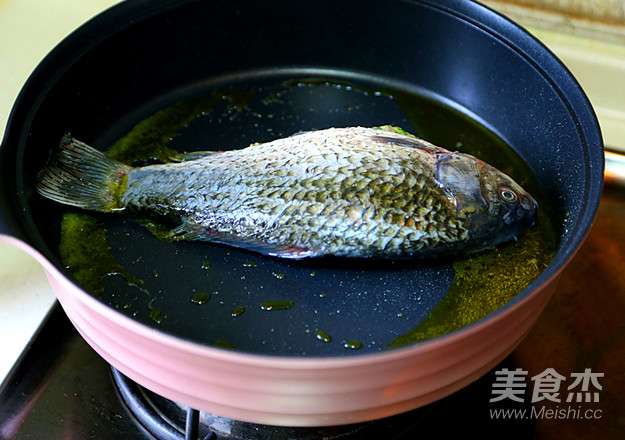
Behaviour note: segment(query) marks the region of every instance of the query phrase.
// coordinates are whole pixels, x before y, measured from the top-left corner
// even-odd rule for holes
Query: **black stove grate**
[[[137,423],[157,439],[170,440],[331,440],[377,439],[398,440],[418,424],[427,412],[426,408],[387,418],[368,422],[339,426],[307,428],[303,427],[286,427],[263,425],[238,421],[197,411],[166,399],[142,387],[111,367],[113,381],[121,399]]]

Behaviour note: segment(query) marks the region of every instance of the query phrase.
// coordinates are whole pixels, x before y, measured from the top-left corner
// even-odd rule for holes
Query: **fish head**
[[[534,198],[510,177],[496,168],[470,155],[456,152],[442,156],[437,160],[435,168],[435,179],[455,211],[456,216],[462,219],[467,226],[474,250],[487,249],[497,244],[517,238],[521,232],[534,223],[538,205]]]
[[[516,238],[524,230],[534,224],[538,205],[535,199],[522,187],[510,177],[492,166],[482,163],[480,175],[482,194],[489,206],[488,215],[495,219],[500,226],[497,232],[501,235],[502,241]]]

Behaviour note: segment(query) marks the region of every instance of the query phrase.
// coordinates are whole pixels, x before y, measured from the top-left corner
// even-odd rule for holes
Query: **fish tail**
[[[108,157],[103,153],[73,138],[69,135],[65,135],[62,140],[58,149],[53,155],[49,163],[38,177],[37,191],[45,197],[61,203],[86,209],[105,212],[122,209],[121,196],[126,188],[127,174],[132,168]]]

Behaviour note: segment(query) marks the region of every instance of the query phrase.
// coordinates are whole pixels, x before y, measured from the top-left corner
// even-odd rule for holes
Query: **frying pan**
[[[312,426],[353,423],[389,416],[427,404],[465,386],[495,365],[517,346],[546,304],[561,271],[583,241],[597,210],[603,179],[603,148],[598,124],[588,100],[570,73],[549,51],[518,26],[478,3],[466,1],[372,1],[258,2],[129,0],[108,10],[73,33],[42,61],[22,90],[13,109],[0,152],[0,239],[27,250],[42,264],[64,310],[84,338],[107,361],[136,382],[165,397],[200,410],[240,420],[271,425]],[[216,97],[209,108],[175,133],[167,146],[184,151],[238,148],[302,131],[337,126],[394,124],[451,148],[459,140],[448,133],[483,132],[508,144],[529,168],[544,193],[541,206],[550,210],[557,230],[557,251],[551,264],[520,294],[500,308],[472,324],[437,337],[390,350],[393,339],[413,329],[444,297],[455,273],[450,262],[381,262],[332,260],[284,261],[218,245],[162,242],[134,221],[118,216],[98,216],[118,264],[144,282],[139,288],[118,276],[105,277],[101,294],[83,291],[59,257],[60,223],[66,208],[39,197],[34,190],[37,175],[65,132],[104,150],[146,118],[180,101]],[[262,310],[264,301],[292,301],[289,310]],[[205,305],[194,304],[189,298],[202,293],[211,294]],[[497,166],[507,166],[504,154],[494,157]],[[242,315],[231,316],[237,306],[246,309]]]

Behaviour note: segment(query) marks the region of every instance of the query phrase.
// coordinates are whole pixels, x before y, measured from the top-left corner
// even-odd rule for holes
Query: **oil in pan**
[[[335,356],[377,351],[435,337],[473,323],[511,300],[545,269],[555,254],[556,236],[540,188],[528,167],[512,148],[483,125],[423,91],[406,89],[400,84],[334,73],[285,72],[279,75],[250,75],[202,84],[160,98],[135,111],[106,132],[99,144],[116,139],[107,154],[129,164],[165,162],[176,152],[239,149],[256,142],[264,142],[305,131],[334,127],[395,125],[440,146],[473,154],[503,171],[533,193],[541,206],[536,224],[515,242],[470,257],[441,261],[375,261],[329,258],[295,261],[279,259],[219,245],[162,240],[163,225],[111,215],[87,214],[70,210],[63,214],[60,253],[65,265],[85,289],[124,314],[166,332],[201,343],[253,353],[295,356]]]

